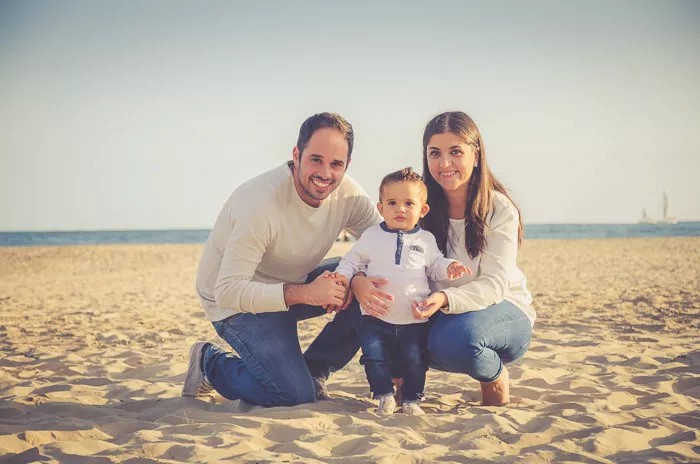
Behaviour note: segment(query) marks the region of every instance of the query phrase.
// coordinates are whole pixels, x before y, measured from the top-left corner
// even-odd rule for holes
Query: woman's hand
[[[427,297],[425,300],[414,302],[412,304],[412,314],[415,319],[427,319],[430,317],[441,308],[448,305],[448,300],[446,294],[443,292],[436,292]]]
[[[373,278],[362,275],[356,275],[351,281],[351,288],[355,297],[366,313],[372,316],[377,317],[386,316],[389,312],[390,304],[394,299],[393,295],[381,291],[380,288],[388,282],[386,279],[378,278]]]

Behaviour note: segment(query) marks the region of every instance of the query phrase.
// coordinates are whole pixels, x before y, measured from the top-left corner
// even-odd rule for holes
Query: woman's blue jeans
[[[428,348],[430,355],[430,368],[449,372],[466,374],[481,382],[491,382],[498,378],[505,363],[510,363],[522,357],[528,349],[532,334],[532,326],[525,313],[512,303],[504,301],[481,310],[452,315],[440,313],[435,317],[428,338]]]
[[[216,331],[240,355],[237,356],[214,345],[208,345],[203,354],[202,366],[208,381],[218,393],[229,399],[242,399],[252,404],[267,406],[287,406],[316,401],[316,394],[312,377],[328,378],[331,372],[339,370],[349,362],[360,348],[357,334],[360,318],[359,306],[354,301],[347,309],[336,314],[332,321],[328,323],[302,356],[297,330],[298,321],[327,314],[322,307],[307,305],[294,305],[287,311],[264,313],[241,313],[220,321],[212,322]],[[325,270],[334,270],[340,259],[325,260],[307,278],[308,283]]]

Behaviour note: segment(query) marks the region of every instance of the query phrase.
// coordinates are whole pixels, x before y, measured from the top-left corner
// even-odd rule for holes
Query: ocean
[[[199,230],[136,230],[114,231],[56,231],[26,232],[0,232],[0,246],[32,246],[110,244],[161,244],[184,243],[204,243],[208,237],[209,229]],[[700,236],[700,221],[671,224],[525,224],[525,239],[575,239],[653,237],[694,236]]]

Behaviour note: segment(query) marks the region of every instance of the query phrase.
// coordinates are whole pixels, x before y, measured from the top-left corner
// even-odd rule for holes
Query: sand
[[[162,462],[388,462],[527,462],[700,462],[700,237],[553,241],[526,241],[519,261],[529,279],[539,316],[530,350],[524,360],[510,367],[514,403],[502,408],[479,406],[479,383],[465,376],[431,371],[428,376],[424,417],[378,417],[357,358],[328,382],[334,400],[292,407],[260,408],[214,395],[200,399],[180,397],[189,344],[198,340],[218,341],[212,326],[204,319],[192,286],[201,245],[128,245],[61,247],[0,248],[0,462],[137,463]],[[325,322],[324,317],[300,324],[301,342],[306,347]]]

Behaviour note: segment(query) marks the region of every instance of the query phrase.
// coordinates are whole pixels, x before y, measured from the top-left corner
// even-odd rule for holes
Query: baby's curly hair
[[[423,180],[422,176],[417,173],[410,166],[388,174],[382,179],[379,188],[379,200],[382,201],[383,189],[388,184],[400,182],[406,182],[418,184],[420,186],[421,194],[421,200],[425,203],[427,200],[427,188]]]

